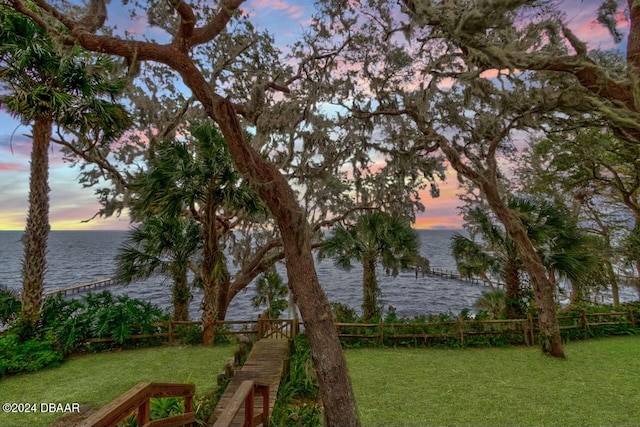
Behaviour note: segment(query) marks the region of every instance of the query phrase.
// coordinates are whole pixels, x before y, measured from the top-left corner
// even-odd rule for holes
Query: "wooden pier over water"
[[[460,281],[469,282],[476,285],[480,285],[489,286],[488,282],[482,279],[475,277],[470,277],[461,275],[456,271],[437,268],[430,268],[424,272],[424,274],[446,278]],[[494,282],[492,286],[498,287],[505,286],[501,283]]]
[[[65,296],[69,293],[79,293],[87,290],[100,288],[109,286],[119,283],[115,278],[106,278],[100,280],[79,284],[66,287],[54,290],[44,292],[43,295],[44,297],[55,296],[61,294]]]
[[[463,281],[470,282],[474,284],[484,284],[484,282],[477,278],[472,278],[465,276],[460,275],[457,271],[443,269],[437,268],[431,268],[425,272],[425,274]]]

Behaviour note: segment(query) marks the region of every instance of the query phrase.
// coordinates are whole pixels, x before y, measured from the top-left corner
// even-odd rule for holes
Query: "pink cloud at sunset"
[[[28,129],[15,132],[17,122],[1,109],[0,114],[0,201],[0,230],[23,230],[27,208],[29,157],[31,149],[30,139],[22,134],[28,133]],[[129,223],[127,216],[106,220],[96,219],[88,223],[81,222],[92,217],[99,208],[94,195],[94,189],[83,189],[77,182],[78,171],[63,163],[59,148],[54,145],[50,151],[51,215],[51,225],[54,230],[89,229],[128,229]],[[299,0],[247,0],[243,7],[254,24],[275,34],[279,44],[290,43],[292,37],[299,33],[303,26],[302,19],[307,19],[313,11],[312,2]],[[441,195],[433,200],[426,190],[420,195],[427,211],[419,215],[415,228],[462,228],[462,219],[458,216],[457,181],[454,175],[449,174],[446,183],[440,183]],[[588,48],[608,49],[616,47],[607,29],[595,22],[596,10],[602,0],[565,0],[562,5],[567,17],[569,26],[582,40],[588,40]],[[110,14],[119,29],[138,35],[144,34],[160,40],[165,33],[156,28],[150,30],[145,26],[146,18],[131,22],[124,12],[114,9],[120,6],[110,5]],[[617,17],[618,29],[625,34],[628,24],[620,10]],[[485,72],[484,78],[496,77],[497,70]],[[442,85],[450,85],[451,81],[443,80]],[[377,171],[378,164],[372,171]]]
[[[422,229],[461,229],[464,222],[458,213],[457,208],[460,202],[457,197],[459,190],[455,172],[448,169],[446,175],[446,181],[438,183],[440,191],[440,196],[436,198],[431,197],[428,190],[424,190],[420,194],[422,202],[425,207],[425,212],[418,215],[416,219],[415,228]]]
[[[616,45],[607,28],[597,22],[596,17],[596,12],[598,7],[602,2],[599,0],[586,0],[584,1],[568,1],[564,2],[563,7],[566,13],[567,21],[568,25],[577,36],[583,40],[588,40],[588,49],[602,49],[604,50],[616,48]],[[624,14],[624,10],[620,7],[615,17],[617,23],[616,28],[624,35],[628,29],[628,22]]]
[[[0,172],[27,172],[29,167],[25,165],[20,163],[12,163],[0,162]]]
[[[244,9],[251,16],[256,14],[252,11],[261,10],[271,10],[281,12],[289,19],[296,20],[302,18],[304,15],[304,8],[298,4],[294,4],[281,0],[251,0]]]

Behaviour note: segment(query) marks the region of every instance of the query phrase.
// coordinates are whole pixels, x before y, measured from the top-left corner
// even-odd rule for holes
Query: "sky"
[[[50,221],[52,230],[121,230],[129,228],[129,219],[125,216],[105,219],[97,218],[86,223],[100,208],[92,188],[83,188],[77,181],[79,171],[63,162],[61,154],[54,143],[50,152]],[[29,173],[30,139],[24,135],[29,133],[29,126],[21,126],[19,122],[8,115],[4,109],[0,109],[0,230],[23,230],[27,211]],[[276,37],[276,43],[284,46],[292,41],[301,33],[313,12],[313,1],[295,0],[248,0],[243,7],[250,15],[257,28],[269,30]],[[427,210],[418,214],[415,227],[425,229],[457,229],[462,227],[463,221],[458,215],[457,180],[453,172],[448,172],[446,181],[440,184],[440,197],[432,199],[426,190],[421,199]],[[580,38],[588,41],[589,48],[607,49],[613,47],[613,43],[606,29],[594,22],[600,0],[564,0],[561,4],[567,15],[569,25]],[[623,30],[627,24],[621,22],[620,26]]]

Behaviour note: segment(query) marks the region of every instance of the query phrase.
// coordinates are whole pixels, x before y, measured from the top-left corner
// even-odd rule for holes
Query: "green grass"
[[[360,413],[364,426],[426,426],[443,425],[468,426],[640,426],[640,337],[618,337],[571,343],[566,346],[567,360],[558,360],[543,356],[537,348],[504,348],[449,350],[419,349],[363,349],[345,351]]]
[[[38,409],[43,402],[91,404],[102,406],[141,381],[196,383],[196,393],[214,391],[217,375],[222,370],[224,363],[233,353],[234,348],[230,346],[216,346],[214,347],[163,347],[85,355],[65,361],[61,366],[29,374],[25,374],[0,380],[0,403],[12,402],[19,403],[37,403]],[[0,415],[0,426],[41,426],[50,424],[63,414],[40,413],[24,414],[2,413]]]

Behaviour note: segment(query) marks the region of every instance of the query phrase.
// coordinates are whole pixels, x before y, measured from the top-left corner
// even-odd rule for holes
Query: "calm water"
[[[115,253],[126,235],[126,231],[54,231],[50,233],[47,258],[48,266],[45,283],[45,290],[51,290],[113,276],[115,271]],[[379,279],[384,307],[394,306],[400,315],[412,317],[418,315],[451,311],[456,313],[465,308],[472,308],[475,301],[487,288],[481,285],[429,276],[416,278],[414,272],[406,272],[394,278],[380,273]],[[330,300],[346,304],[359,310],[362,296],[362,269],[356,264],[349,272],[336,268],[330,258],[316,264],[319,278]],[[20,288],[22,250],[21,231],[0,231],[0,284],[14,288]],[[455,270],[455,263],[449,251],[449,239],[453,231],[445,230],[419,230],[422,255],[429,259],[433,267]],[[133,283],[127,286],[113,286],[108,289],[115,294],[124,294],[149,301],[162,307],[169,307],[171,298],[170,280],[157,276],[144,281]],[[228,319],[240,319],[253,318],[260,311],[253,308],[250,301],[254,294],[254,286],[250,286],[236,297],[229,308]],[[193,289],[194,296],[191,306],[191,317],[199,318],[198,310],[202,295],[200,290]],[[276,269],[286,278],[284,265],[279,264]],[[628,298],[633,299],[635,295],[629,288]]]

